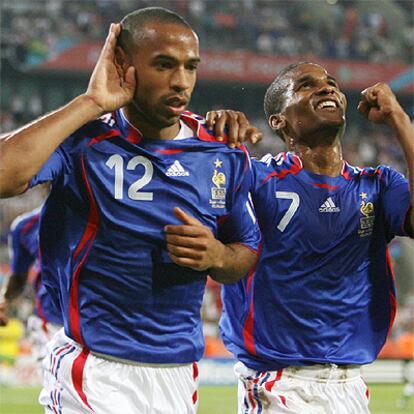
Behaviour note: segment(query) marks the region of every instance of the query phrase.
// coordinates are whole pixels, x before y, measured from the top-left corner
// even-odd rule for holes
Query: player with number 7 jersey
[[[377,84],[363,91],[359,108],[370,120],[390,126],[404,151],[409,169],[409,180],[392,168],[384,165],[366,168],[353,167],[343,160],[340,140],[344,131],[346,100],[335,79],[320,65],[307,62],[299,62],[288,66],[279,73],[268,89],[265,98],[265,109],[270,127],[283,139],[289,150],[274,157],[268,156],[253,163],[252,197],[262,234],[262,241],[259,259],[255,269],[237,283],[223,287],[223,315],[220,326],[224,343],[239,361],[235,369],[239,379],[239,414],[292,413],[357,414],[369,413],[369,392],[360,372],[360,366],[375,361],[391,328],[396,313],[396,293],[394,276],[387,244],[396,236],[414,236],[413,193],[414,175],[410,169],[414,162],[413,130],[409,118],[387,85]]]

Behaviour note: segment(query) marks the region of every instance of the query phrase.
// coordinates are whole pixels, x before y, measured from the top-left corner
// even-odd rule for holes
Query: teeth
[[[336,102],[331,100],[329,100],[321,102],[317,105],[317,109],[322,109],[327,107],[331,107],[336,108]]]

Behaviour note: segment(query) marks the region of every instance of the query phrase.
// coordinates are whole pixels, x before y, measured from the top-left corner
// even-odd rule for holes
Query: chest
[[[98,205],[103,207],[102,211],[110,219],[121,218],[125,220],[143,221],[159,226],[176,222],[173,212],[173,207],[180,207],[209,226],[214,228],[217,217],[228,213],[231,206],[231,194],[233,190],[233,170],[231,162],[223,154],[173,149],[166,149],[162,147],[142,148],[131,148],[107,143],[94,146],[83,153],[79,161],[81,166],[77,180],[89,194],[89,198],[94,197]]]
[[[317,187],[293,178],[272,182],[259,190],[256,199],[259,218],[263,232],[267,238],[274,239],[279,241],[285,239],[290,243],[296,239],[302,243],[307,240],[311,240],[313,245],[324,245],[335,240],[350,238],[356,241],[365,242],[373,234],[376,219],[380,214],[380,188],[376,184],[360,181],[350,182],[336,188]]]

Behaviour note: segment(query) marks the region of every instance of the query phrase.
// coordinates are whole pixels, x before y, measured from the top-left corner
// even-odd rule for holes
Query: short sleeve
[[[402,174],[388,167],[382,167],[381,179],[383,183],[382,202],[386,227],[391,236],[397,235],[400,236],[405,236],[404,225],[407,213],[410,206],[410,197],[408,181]]]
[[[66,172],[71,171],[72,167],[71,148],[73,144],[74,137],[72,135],[63,142],[52,154],[42,167],[38,173],[33,177],[30,183],[30,187],[32,187],[45,182],[51,181],[55,181],[57,177]]]
[[[250,193],[252,182],[252,168],[250,158],[246,152],[246,162],[241,173],[236,181],[236,187],[234,191],[232,208],[229,215],[219,219],[218,235],[220,240],[225,243],[241,243],[252,250],[257,251],[260,240],[260,233]]]

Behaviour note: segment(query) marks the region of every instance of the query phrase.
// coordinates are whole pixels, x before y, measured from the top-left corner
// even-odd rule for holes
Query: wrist
[[[212,265],[210,266],[210,270],[213,271],[221,271],[224,267],[226,253],[229,254],[226,251],[226,246],[219,241],[217,240],[216,239],[217,247],[215,250],[215,253],[213,257]]]
[[[98,118],[106,113],[100,105],[90,96],[86,93],[79,95],[75,100],[80,103],[79,104],[83,113],[87,118],[87,122],[94,120]]]
[[[398,127],[402,126],[404,123],[411,124],[410,118],[409,117],[407,113],[401,108],[397,109],[399,110],[393,111],[391,112],[386,123],[390,128],[395,129]]]

